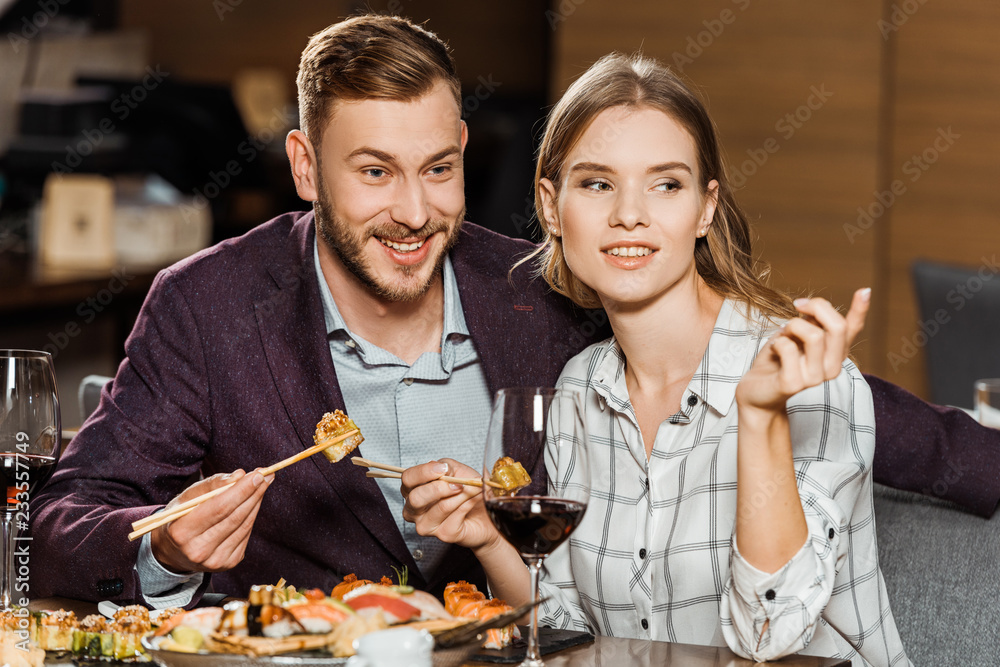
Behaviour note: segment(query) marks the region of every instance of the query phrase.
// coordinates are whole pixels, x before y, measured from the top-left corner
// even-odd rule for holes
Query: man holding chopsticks
[[[251,585],[278,581],[329,590],[348,573],[375,580],[404,565],[411,584],[438,594],[447,582],[462,579],[486,585],[473,554],[420,535],[403,520],[398,481],[368,479],[362,468],[312,457],[267,478],[258,471],[311,445],[317,422],[328,411],[343,409],[363,431],[362,456],[435,475],[448,474],[447,460],[480,462],[493,391],[506,386],[553,385],[567,358],[605,335],[592,320],[532,278],[528,265],[510,269],[532,247],[464,222],[463,157],[468,131],[461,117],[460,85],[447,47],[435,36],[405,19],[362,15],[334,25],[312,37],[303,53],[297,80],[302,128],[289,134],[286,146],[296,187],[314,212],[288,214],[174,265],[158,275],[126,346],[126,358],[97,410],[73,441],[33,506],[32,594],[95,600],[138,601],[157,606],[192,604],[207,589],[245,597]],[[132,522],[230,483],[235,483],[188,514],[132,543],[127,539]],[[906,454],[907,465],[890,468],[907,488],[921,489],[948,451],[945,437],[921,460]],[[888,385],[873,384],[877,410],[883,400],[908,411],[926,405]],[[892,456],[913,444],[886,433],[876,452]],[[541,457],[524,463],[536,481],[545,480]],[[925,411],[917,422],[932,423],[938,413]],[[981,505],[997,504],[992,489]]]
[[[97,410],[71,444],[46,489],[35,500],[34,594],[90,599],[138,600],[158,606],[187,604],[212,584],[216,591],[245,597],[251,585],[273,583],[281,576],[294,585],[330,589],[348,573],[375,580],[405,566],[413,586],[437,592],[459,578],[486,585],[473,554],[421,535],[403,520],[398,480],[369,480],[362,468],[313,456],[265,479],[260,470],[309,446],[323,413],[342,408],[365,435],[361,455],[405,468],[432,460],[480,461],[493,391],[508,385],[553,385],[566,359],[602,334],[531,275],[529,267],[510,268],[533,247],[464,222],[463,155],[468,132],[461,118],[460,85],[447,46],[426,30],[399,18],[366,15],[341,22],[313,36],[303,53],[298,78],[302,130],[288,135],[287,150],[298,193],[314,205],[313,213],[284,215],[167,269],[157,277],[126,346],[127,357]],[[130,543],[131,525],[172,503],[176,505],[235,481],[234,485],[172,522]],[[525,464],[543,480],[541,458]],[[190,486],[201,471],[207,478]]]

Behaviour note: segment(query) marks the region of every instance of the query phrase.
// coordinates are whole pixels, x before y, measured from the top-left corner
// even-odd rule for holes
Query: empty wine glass
[[[0,350],[0,472],[0,479],[6,491],[6,500],[0,521],[2,528],[2,572],[0,576],[0,610],[10,610],[14,605],[25,606],[28,601],[25,594],[28,578],[27,548],[20,548],[15,561],[15,546],[20,541],[19,533],[27,528],[30,518],[28,501],[31,493],[51,474],[61,449],[61,422],[58,393],[51,355],[46,352],[26,350]],[[16,600],[12,596],[15,588],[18,593]]]
[[[582,519],[590,495],[590,481],[587,438],[579,393],[570,390],[547,388],[510,388],[501,390],[496,394],[485,447],[483,491],[487,513],[499,531],[518,551],[529,567],[531,578],[531,599],[537,602],[540,571],[544,558],[565,541]],[[536,607],[532,609],[527,655],[520,667],[543,667],[538,645],[538,620]],[[529,473],[539,461],[544,461],[548,476],[547,488],[540,488],[538,480],[524,488],[511,489],[525,482],[515,464],[520,464]]]

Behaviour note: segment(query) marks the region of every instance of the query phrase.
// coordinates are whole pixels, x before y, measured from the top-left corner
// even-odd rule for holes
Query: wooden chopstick
[[[128,538],[131,542],[156,528],[171,522],[189,513],[202,503],[218,495],[233,486],[236,482],[232,482],[214,490],[180,504],[166,511],[151,515],[132,524],[133,532],[129,534]],[[358,434],[359,430],[353,430],[339,436],[327,440],[299,452],[260,471],[261,475],[268,476],[282,469],[322,451],[331,446]]]
[[[351,462],[359,466],[381,470],[396,474],[379,473],[369,471],[365,476],[376,478],[397,479],[401,477],[400,473],[404,472],[406,468],[371,461],[361,457],[352,457]],[[479,478],[459,478],[448,476],[442,476],[437,478],[446,482],[470,486],[482,487],[483,480]],[[502,488],[502,485],[492,481],[486,483],[493,488]]]
[[[449,476],[442,476],[437,478],[442,481],[469,486],[482,487],[482,480],[479,478],[457,478]],[[374,471],[370,470],[366,473],[366,477],[372,478],[389,479],[400,479],[402,473],[376,470]]]

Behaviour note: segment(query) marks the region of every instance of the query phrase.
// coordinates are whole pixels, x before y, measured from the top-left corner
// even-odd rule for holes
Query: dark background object
[[[902,355],[915,354],[919,347],[926,347],[931,400],[936,403],[967,408],[973,408],[973,384],[977,379],[1000,377],[1000,274],[997,267],[986,264],[976,268],[964,268],[920,260],[913,263],[912,274],[920,312],[920,329],[903,345]],[[913,350],[905,348],[908,341]]]

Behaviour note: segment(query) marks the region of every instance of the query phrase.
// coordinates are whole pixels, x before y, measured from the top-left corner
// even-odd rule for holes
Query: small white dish
[[[355,656],[348,661],[348,667],[431,667],[434,640],[428,631],[402,627],[375,632],[364,635],[354,641]]]

